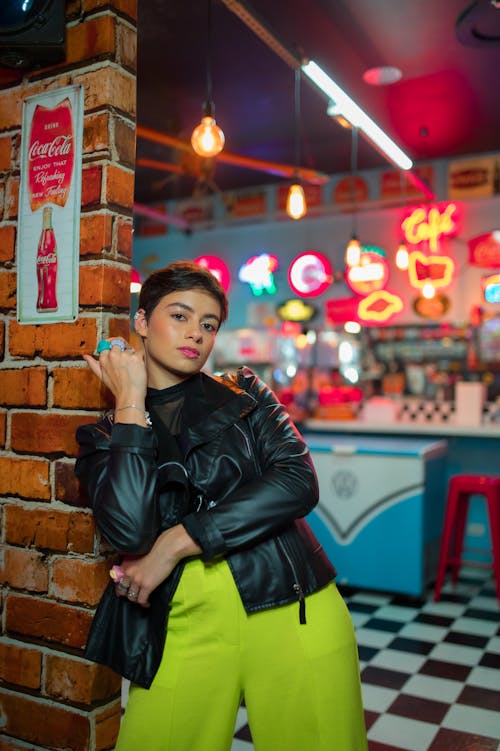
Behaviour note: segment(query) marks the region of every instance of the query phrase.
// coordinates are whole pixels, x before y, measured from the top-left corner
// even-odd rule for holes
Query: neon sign
[[[389,278],[389,267],[382,251],[374,246],[363,246],[359,264],[354,266],[349,266],[346,270],[346,281],[351,290],[357,294],[361,295],[365,295],[385,287]]]
[[[230,283],[230,273],[226,265],[219,257],[210,255],[203,255],[195,259],[195,262],[212,273],[219,282],[225,291],[227,293]]]
[[[469,264],[476,266],[488,268],[489,267],[495,268],[500,266],[500,230],[496,230],[472,238],[468,241],[469,251]]]
[[[413,304],[413,307],[415,311],[419,316],[431,319],[437,319],[445,314],[448,310],[450,306],[450,302],[449,298],[442,294],[438,294],[431,299],[427,299],[423,297],[416,298]]]
[[[277,310],[280,319],[287,322],[303,322],[311,320],[315,315],[317,311],[313,305],[305,303],[302,299],[289,299],[279,306]]]
[[[425,285],[431,284],[435,288],[447,287],[451,283],[455,267],[455,262],[450,257],[437,255],[427,256],[419,251],[415,251],[409,254],[409,264],[408,271],[410,283],[415,289],[423,289]]]
[[[327,258],[323,255],[314,251],[303,252],[293,260],[289,269],[288,279],[290,287],[295,293],[301,297],[310,297],[319,295],[326,291],[332,282],[332,268]]]
[[[238,276],[239,280],[249,284],[252,292],[256,296],[261,296],[265,290],[269,294],[276,294],[276,287],[274,279],[274,272],[278,266],[278,257],[265,253],[258,256],[252,256],[240,269]]]
[[[403,311],[403,302],[400,297],[386,290],[378,290],[373,292],[359,302],[357,313],[359,319],[366,322],[385,322],[397,313]]]
[[[500,303],[500,274],[494,274],[489,276],[481,278],[481,284],[485,301],[489,303]]]
[[[438,250],[438,241],[441,236],[445,235],[449,236],[456,232],[456,223],[453,217],[457,208],[455,204],[448,204],[442,213],[438,208],[427,209],[425,208],[417,208],[403,221],[401,226],[405,239],[409,244],[416,245],[423,242],[428,242],[429,248],[433,251]]]

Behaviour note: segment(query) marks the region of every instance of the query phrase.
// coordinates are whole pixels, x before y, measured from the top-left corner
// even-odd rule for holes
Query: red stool
[[[460,567],[464,563],[492,568],[495,576],[497,597],[500,603],[500,477],[495,477],[483,475],[460,475],[450,477],[441,544],[437,577],[435,585],[434,596],[435,601],[439,600],[448,565],[452,566],[452,581],[456,584]],[[482,495],[486,499],[488,513],[492,551],[492,563],[487,563],[468,561],[462,558],[464,536],[470,497],[476,494]]]

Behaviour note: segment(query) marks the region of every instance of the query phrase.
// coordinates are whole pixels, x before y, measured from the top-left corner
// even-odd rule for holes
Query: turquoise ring
[[[104,351],[109,350],[114,346],[118,346],[122,352],[129,348],[126,343],[121,339],[115,338],[108,341],[102,338],[98,343],[96,352],[99,354]]]
[[[106,350],[107,350],[111,349],[111,343],[104,339],[101,339],[98,344],[97,347],[96,351],[98,354]]]

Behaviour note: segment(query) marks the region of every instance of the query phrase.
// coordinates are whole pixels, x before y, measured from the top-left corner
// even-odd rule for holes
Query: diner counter
[[[319,488],[319,503],[308,517],[311,527],[337,570],[339,583],[353,586],[397,592],[414,596],[421,596],[436,570],[445,499],[447,441],[407,437],[327,435],[307,432],[304,436],[317,472]]]
[[[426,435],[460,437],[500,438],[500,424],[490,422],[479,426],[460,425],[452,422],[447,423],[398,421],[390,422],[374,422],[356,419],[348,420],[308,419],[301,423],[302,430],[309,430],[317,432],[332,432],[374,434],[404,434],[408,436]]]
[[[413,551],[413,561],[419,561],[419,566],[413,570],[412,594],[431,580],[435,571],[438,531],[441,526],[447,485],[451,476],[462,473],[471,474],[500,475],[499,450],[500,424],[491,418],[479,426],[457,424],[451,415],[449,420],[398,420],[378,422],[364,419],[360,416],[356,419],[331,420],[314,418],[302,421],[298,426],[310,448],[320,474],[323,493],[332,505],[331,515],[339,513],[341,501],[324,480],[325,463],[334,461],[348,468],[351,458],[346,446],[343,455],[341,444],[358,447],[353,457],[358,457],[360,478],[370,472],[362,447],[367,448],[366,440],[379,441],[383,447],[390,440],[400,448],[401,456],[390,459],[385,471],[375,484],[379,488],[393,477],[396,463],[400,463],[406,450],[414,451],[416,442],[426,440],[429,444],[424,455],[414,459],[415,467],[420,461],[427,471],[432,467],[433,483],[424,482],[423,500],[397,504],[396,509],[410,506],[426,510],[423,517],[428,521],[432,518],[433,534],[422,545]],[[332,561],[338,565],[341,581],[345,570],[347,582],[384,589],[383,576],[378,586],[370,578],[363,553],[366,541],[354,557],[352,545],[334,538],[331,523],[328,531],[318,518],[316,525],[323,536],[322,540],[332,554]],[[488,550],[490,546],[489,524],[483,497],[476,496],[471,499],[466,529],[465,547],[474,551]],[[378,540],[393,539],[398,527],[389,517],[397,510],[380,507],[378,524],[383,524],[383,534],[378,535]],[[447,450],[437,464],[429,462],[435,442],[446,442]],[[409,533],[410,525],[401,518],[399,529]],[[385,537],[386,521],[391,521],[392,537]],[[395,590],[409,593],[408,588],[400,581]],[[469,557],[482,561],[485,554],[473,552]],[[378,471],[382,465],[383,456],[378,455],[376,465]],[[359,570],[357,562],[360,556],[363,563]],[[355,576],[351,576],[351,568],[355,565]],[[433,501],[428,503],[429,491]],[[415,574],[420,571],[420,580]]]

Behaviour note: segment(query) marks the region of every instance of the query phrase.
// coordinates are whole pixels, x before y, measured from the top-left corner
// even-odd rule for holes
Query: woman
[[[126,348],[122,340],[100,343],[99,360],[85,356],[88,366],[115,395],[115,411],[96,426],[82,426],[76,434],[81,447],[75,471],[88,490],[98,530],[124,558],[110,572],[115,578],[99,606],[87,646],[87,658],[107,664],[133,682],[115,751],[227,751],[231,746],[237,710],[244,698],[256,751],[366,751],[366,743],[355,638],[349,613],[333,582],[335,571],[303,518],[318,502],[317,482],[307,447],[272,391],[247,368],[216,378],[202,371],[227,312],[227,296],[213,275],[194,263],[177,262],[151,275],[142,288],[134,326],[144,345],[141,351]]]

